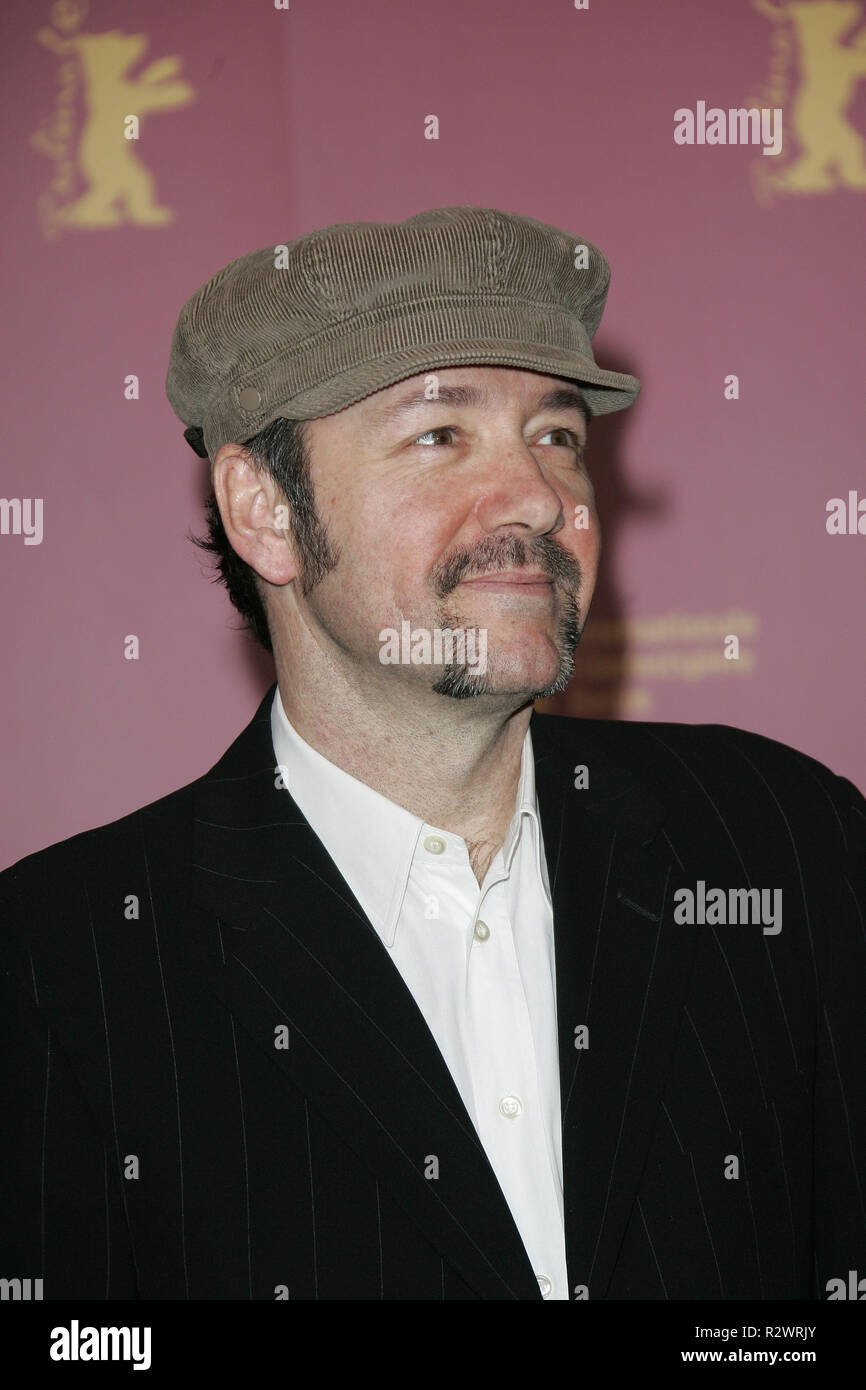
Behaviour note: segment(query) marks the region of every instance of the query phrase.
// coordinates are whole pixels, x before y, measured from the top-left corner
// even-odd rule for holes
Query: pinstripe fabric
[[[2,1084],[0,1278],[43,1278],[45,1298],[540,1299],[538,1286],[501,1191],[434,1040],[387,952],[316,836],[275,778],[269,720],[273,686],[249,726],[207,776],[136,813],[30,856],[0,875]],[[538,797],[554,907],[567,1258],[572,1295],[600,1299],[824,1298],[827,1280],[866,1272],[866,1103],[863,1074],[866,979],[866,803],[851,784],[805,756],[760,736],[722,727],[584,721],[533,716]],[[702,880],[709,886],[782,889],[783,930],[766,936],[759,925],[681,925],[673,919],[674,892]],[[588,764],[590,789],[575,790],[573,768]],[[439,1157],[439,1178],[424,1176],[428,1155]],[[589,1047],[575,1048],[575,1029],[586,1025]]]

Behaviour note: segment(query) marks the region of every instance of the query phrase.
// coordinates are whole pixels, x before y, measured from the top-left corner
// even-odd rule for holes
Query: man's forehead
[[[372,394],[359,403],[368,419],[377,423],[388,423],[427,405],[443,404],[454,407],[490,407],[517,400],[530,409],[574,410],[587,420],[589,412],[580,387],[573,380],[505,367],[476,368],[452,367],[418,374]]]

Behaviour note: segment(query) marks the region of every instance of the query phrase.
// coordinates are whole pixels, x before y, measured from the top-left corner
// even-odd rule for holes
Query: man
[[[531,219],[481,207],[436,208],[397,224],[345,224],[232,261],[185,304],[174,337],[166,391],[195,449],[212,460],[211,539],[232,599],[275,658],[277,680],[247,728],[207,775],[139,812],[28,857],[2,875],[6,1106],[13,1120],[3,1145],[4,1271],[44,1279],[44,1297],[211,1299],[818,1299],[866,1262],[864,1048],[864,800],[849,782],[782,744],[728,727],[571,720],[533,714],[533,699],[565,688],[595,585],[601,535],[585,456],[588,416],[631,404],[638,381],[596,366],[590,344],[604,308],[610,268],[594,244]]]

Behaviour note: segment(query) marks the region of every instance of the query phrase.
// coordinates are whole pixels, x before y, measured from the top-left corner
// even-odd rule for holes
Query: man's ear
[[[233,549],[261,578],[274,585],[285,585],[300,574],[288,524],[287,503],[267,469],[256,467],[247,448],[237,443],[227,443],[221,446],[211,466],[213,488],[226,536]]]

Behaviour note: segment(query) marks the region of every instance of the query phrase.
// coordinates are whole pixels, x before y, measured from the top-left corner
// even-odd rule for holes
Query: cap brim
[[[281,404],[279,414],[288,418],[311,419],[333,414],[404,379],[441,368],[463,365],[497,365],[535,371],[575,382],[580,385],[593,415],[603,414],[629,407],[642,389],[639,380],[631,375],[603,369],[589,357],[556,347],[515,343],[513,353],[501,341],[469,340],[437,350],[406,349],[358,366],[296,395]]]

